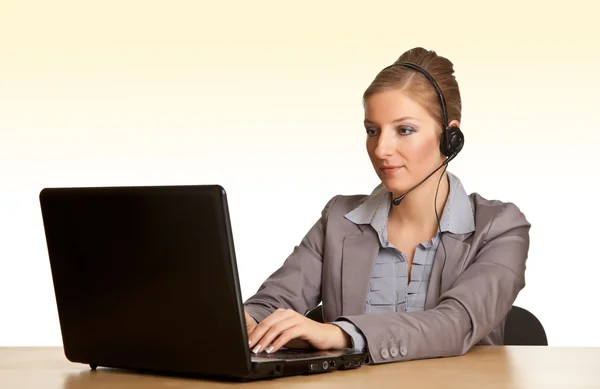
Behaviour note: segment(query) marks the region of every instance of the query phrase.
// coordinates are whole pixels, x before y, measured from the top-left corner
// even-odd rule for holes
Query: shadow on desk
[[[135,370],[98,367],[98,370],[88,370],[75,374],[69,375],[65,381],[64,385],[64,389],[69,389],[112,388],[145,388],[149,389],[158,388],[162,389],[166,386],[181,388],[193,383],[198,384],[202,383],[211,387],[218,387],[222,385],[238,383],[241,382],[224,377],[219,378],[187,374],[182,374],[141,370]]]
[[[115,369],[107,369],[99,368],[95,371],[90,370],[70,375],[64,380],[64,389],[86,389],[105,388],[150,389],[155,389],[169,387],[175,387],[179,388],[191,386],[192,383],[207,385],[211,387],[218,387],[227,383],[204,378],[153,374],[145,372]]]

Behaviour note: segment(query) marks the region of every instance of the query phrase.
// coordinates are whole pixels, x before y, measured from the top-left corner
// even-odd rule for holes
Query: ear
[[[460,128],[460,122],[457,120],[453,120],[449,123],[449,127],[455,126],[459,128]]]

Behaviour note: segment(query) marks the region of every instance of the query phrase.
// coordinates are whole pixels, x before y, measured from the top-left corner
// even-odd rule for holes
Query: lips
[[[402,166],[384,166],[379,169],[385,174],[392,174],[396,172],[402,168]]]

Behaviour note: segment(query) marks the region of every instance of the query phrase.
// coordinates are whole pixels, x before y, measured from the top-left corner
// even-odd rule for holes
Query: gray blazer
[[[367,195],[335,196],[326,205],[320,218],[286,260],[260,287],[256,294],[245,302],[245,310],[259,322],[279,308],[292,309],[303,314],[315,307],[322,301],[325,321],[346,320],[354,324],[366,338],[371,364],[417,359],[462,355],[477,344],[502,345],[505,319],[520,290],[525,287],[525,270],[529,247],[529,222],[514,204],[485,199],[476,193],[469,195],[475,217],[475,231],[465,234],[444,233],[442,237],[447,255],[445,259],[443,250],[437,250],[428,288],[424,311],[365,315],[366,298],[373,268],[380,245],[377,234],[371,226],[355,224],[343,217],[367,199]]]

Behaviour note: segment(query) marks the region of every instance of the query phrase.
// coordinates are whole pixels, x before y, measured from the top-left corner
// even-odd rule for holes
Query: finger
[[[256,344],[268,330],[270,327],[272,325],[280,320],[284,314],[284,309],[278,309],[254,327],[251,332],[248,333],[249,347],[256,347]]]
[[[280,321],[283,318],[291,316],[295,314],[296,312],[292,310],[279,308],[261,322],[260,324],[264,324],[264,325],[269,327],[276,322]]]
[[[255,320],[246,312],[245,311],[245,315],[246,327],[248,335],[250,335],[256,326],[257,324]]]
[[[252,335],[254,341],[253,352],[258,353],[263,351],[267,349],[275,338],[282,332],[288,328],[292,326],[297,322],[297,318],[293,316],[289,318],[281,317],[281,320],[273,324],[268,328],[264,327],[260,328],[256,328]]]
[[[281,332],[277,338],[272,343],[267,350],[267,352],[272,353],[278,351],[279,349],[295,339],[300,338],[306,335],[306,327],[299,324],[294,325]]]
[[[260,351],[269,349],[273,341],[283,332],[299,323],[299,317],[293,316],[282,320],[272,325],[266,333],[258,340],[255,348],[260,346]]]
[[[273,313],[266,318],[254,328],[251,335],[249,335],[249,346],[255,348],[258,342],[265,334],[269,330],[271,326],[289,317],[294,316],[294,311],[286,310],[279,310],[279,309]],[[261,345],[261,350],[264,349],[264,344]]]
[[[248,324],[246,327],[247,331],[247,335],[250,336],[253,332],[256,327],[256,324]]]

